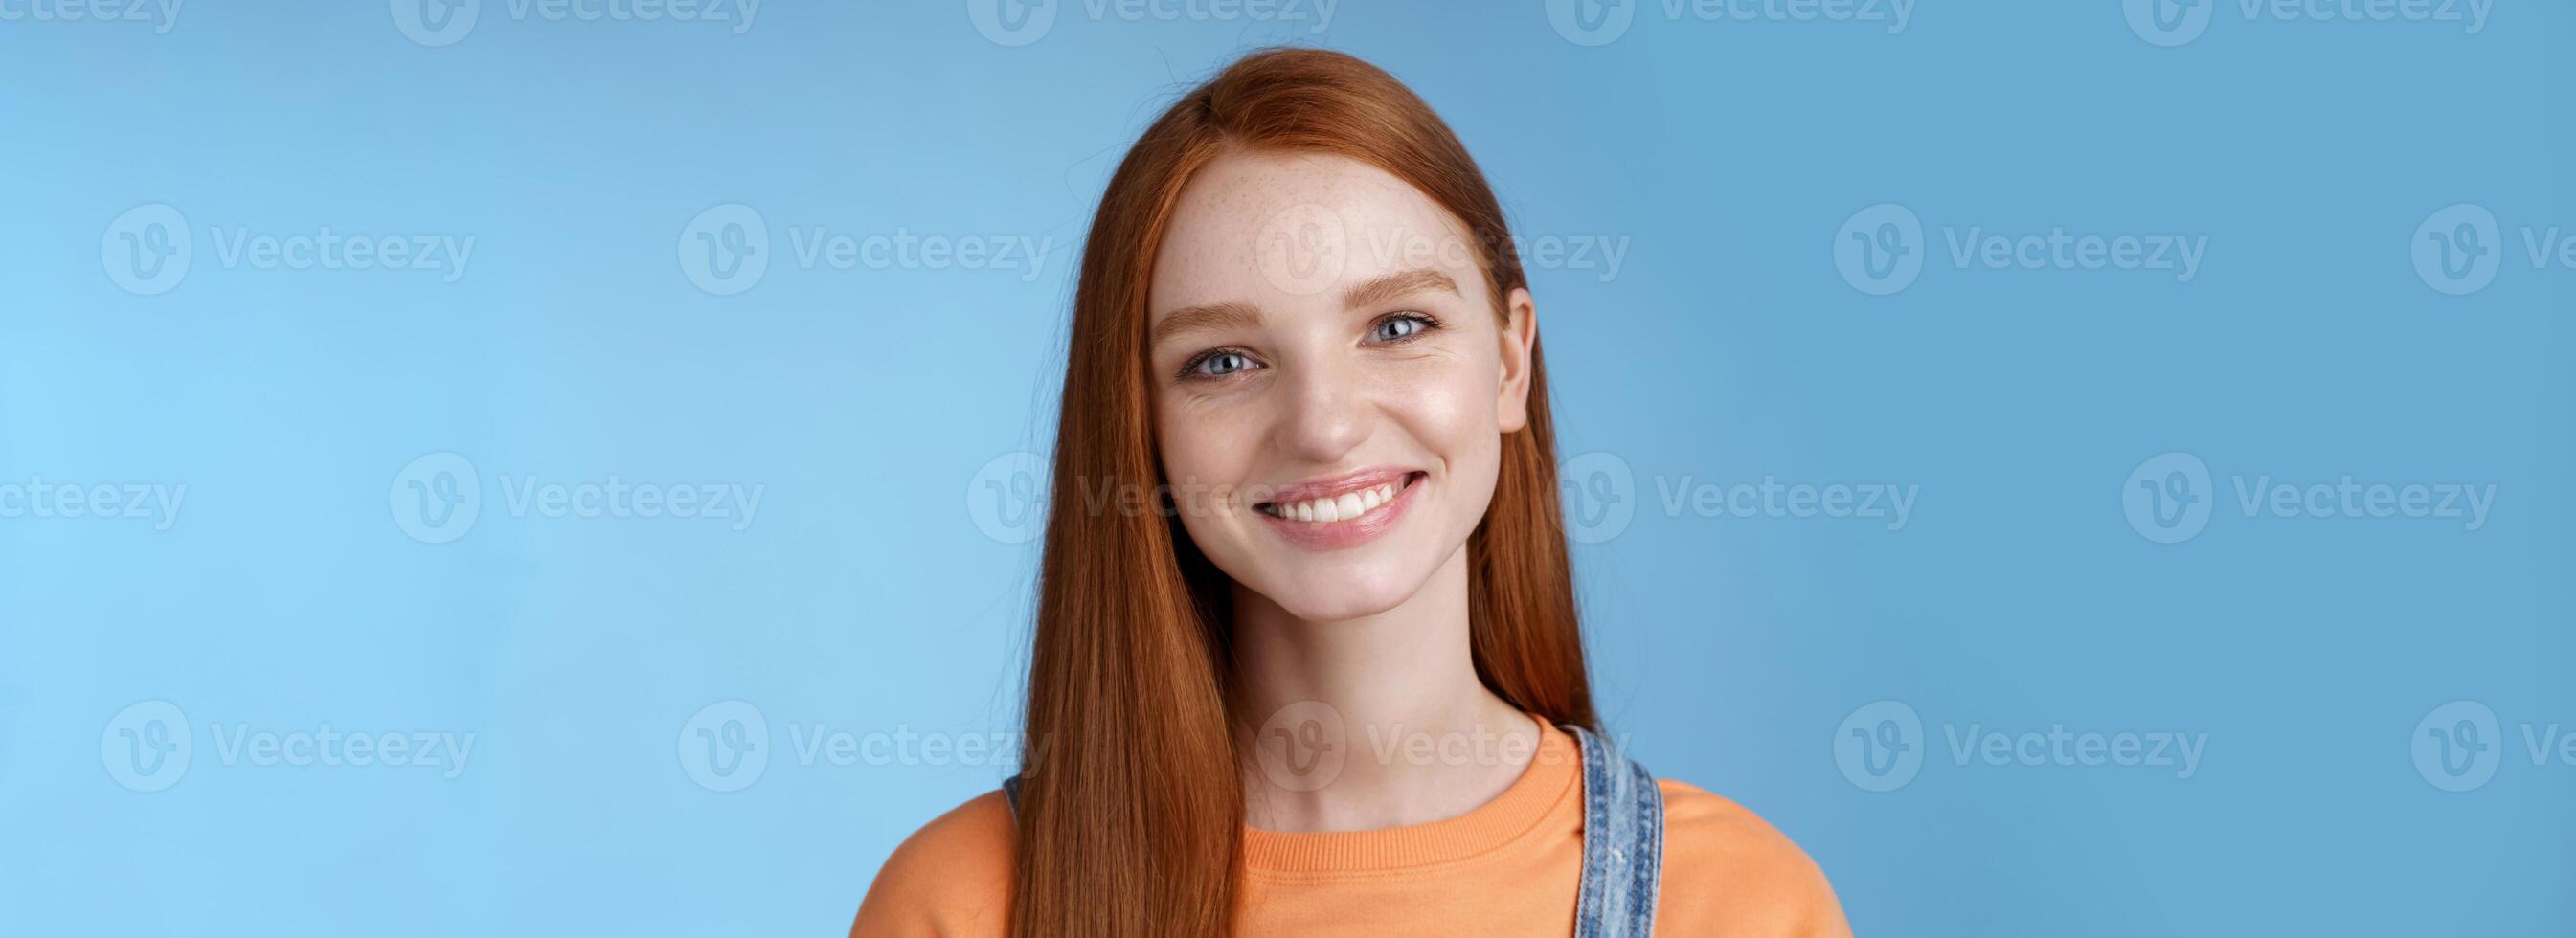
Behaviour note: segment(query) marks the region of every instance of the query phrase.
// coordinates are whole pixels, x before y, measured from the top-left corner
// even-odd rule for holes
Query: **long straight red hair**
[[[1279,48],[1243,58],[1163,112],[1124,158],[1106,188],[1081,258],[1055,452],[1027,701],[1012,926],[1018,936],[1208,936],[1232,933],[1245,814],[1229,641],[1229,580],[1199,554],[1172,512],[1103,510],[1083,492],[1166,491],[1154,442],[1145,338],[1150,267],[1182,189],[1197,171],[1229,148],[1329,153],[1365,163],[1405,180],[1465,225],[1501,318],[1510,292],[1526,282],[1500,207],[1478,166],[1448,126],[1392,75],[1346,54]],[[1544,367],[1532,348],[1527,427],[1504,436],[1493,502],[1468,543],[1472,657],[1481,681],[1505,701],[1554,723],[1597,727],[1590,698],[1560,510]]]

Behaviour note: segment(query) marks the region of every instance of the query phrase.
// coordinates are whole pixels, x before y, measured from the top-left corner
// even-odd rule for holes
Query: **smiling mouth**
[[[1255,505],[1256,511],[1279,520],[1312,524],[1327,524],[1352,521],[1372,514],[1392,503],[1405,491],[1427,477],[1427,472],[1408,472],[1399,480],[1336,495],[1292,501],[1264,502]]]

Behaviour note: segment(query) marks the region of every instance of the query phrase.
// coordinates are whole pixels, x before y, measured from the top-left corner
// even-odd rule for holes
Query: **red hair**
[[[1463,224],[1478,254],[1498,318],[1525,278],[1497,199],[1460,141],[1424,102],[1388,73],[1346,54],[1314,49],[1278,49],[1250,54],[1170,106],[1130,150],[1107,185],[1082,256],[1059,419],[1027,702],[1012,923],[1016,936],[1202,936],[1231,934],[1244,809],[1228,642],[1228,579],[1196,551],[1173,513],[1094,511],[1081,491],[1166,491],[1154,442],[1145,335],[1151,265],[1184,185],[1227,148],[1329,153],[1356,160],[1405,180]],[[1560,510],[1544,368],[1532,345],[1527,426],[1504,436],[1494,499],[1468,544],[1472,656],[1479,680],[1508,703],[1551,722],[1595,728]]]

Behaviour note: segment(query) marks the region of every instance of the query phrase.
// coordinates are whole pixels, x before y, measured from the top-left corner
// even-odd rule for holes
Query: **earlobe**
[[[1537,327],[1534,300],[1526,288],[1516,288],[1508,295],[1506,314],[1500,331],[1501,377],[1497,401],[1498,429],[1505,433],[1518,432],[1528,424],[1528,396]]]

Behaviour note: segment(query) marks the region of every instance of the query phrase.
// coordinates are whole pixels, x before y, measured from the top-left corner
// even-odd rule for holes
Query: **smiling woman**
[[[1793,843],[1736,804],[1678,781],[1654,781],[1600,730],[1591,701],[1559,507],[1537,311],[1499,206],[1472,159],[1437,115],[1387,73],[1337,52],[1282,49],[1248,56],[1165,111],[1124,159],[1105,192],[1081,263],[1052,484],[1057,492],[1137,488],[1161,492],[1162,513],[1101,512],[1083,499],[1053,499],[1046,533],[1021,776],[924,827],[891,857],[860,908],[853,935],[1578,934],[1838,935],[1848,931],[1825,877]]]

